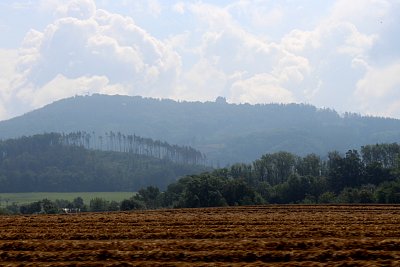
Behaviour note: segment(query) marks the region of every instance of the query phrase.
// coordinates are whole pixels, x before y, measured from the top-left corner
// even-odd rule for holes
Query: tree
[[[149,186],[147,187],[138,191],[138,192],[134,197],[134,199],[136,199],[145,203],[146,208],[153,209],[157,208],[160,204],[159,201],[160,191],[158,187],[153,186]]]
[[[344,160],[340,154],[336,151],[328,153],[328,184],[331,190],[332,189],[336,193],[343,189],[346,183],[345,184],[344,177]]]
[[[375,196],[377,200],[378,203],[400,203],[400,180],[396,180],[396,181],[389,182],[385,182],[378,186],[375,192]]]
[[[344,181],[346,186],[352,186],[350,187],[358,186],[362,184],[363,184],[364,180],[363,180],[365,172],[364,166],[362,163],[359,153],[355,150],[349,150],[346,154],[346,155],[344,163],[344,167],[342,175],[344,176],[345,181]]]
[[[49,214],[57,214],[59,211],[57,205],[53,202],[47,199],[43,199],[41,202],[44,213]]]
[[[116,201],[111,201],[108,205],[108,206],[107,210],[110,211],[119,211],[120,209],[120,203],[119,203]]]
[[[142,209],[144,208],[144,204],[139,201],[135,199],[131,198],[132,199],[126,199],[121,202],[120,206],[120,210],[123,211],[135,210]]]
[[[363,160],[366,165],[374,163],[379,163],[385,168],[391,168],[395,167],[397,157],[400,155],[400,145],[396,143],[390,144],[383,144],[369,145],[361,147],[361,152]]]
[[[108,210],[108,201],[101,198],[96,197],[96,198],[90,200],[90,204],[89,206],[91,211],[97,212],[106,211]]]
[[[358,190],[355,188],[345,187],[340,193],[337,198],[339,203],[359,203]]]
[[[204,173],[200,175],[195,175],[187,176],[180,180],[175,184],[169,186],[164,199],[169,199],[173,202],[171,204],[176,207],[203,207],[222,206],[227,205],[222,193],[223,188],[227,181],[227,178],[221,177],[217,177],[212,174],[208,173]]]
[[[251,165],[240,163],[242,164],[236,163],[231,166],[229,172],[230,176],[235,179],[243,179],[245,180],[247,184],[253,184],[252,166]]]
[[[253,167],[256,175],[259,181],[265,181],[272,185],[276,185],[285,182],[289,177],[289,176],[295,172],[295,164],[297,159],[295,155],[287,152],[280,152],[272,154],[267,154],[262,156],[261,159],[257,160],[253,163]]]
[[[375,186],[371,184],[366,184],[368,185],[363,185],[359,190],[359,203],[376,203],[374,194],[375,192]]]
[[[310,154],[303,158],[299,158],[299,159],[296,165],[296,170],[299,175],[304,176],[312,176],[316,177],[321,176],[322,171],[321,160],[316,154]]]
[[[289,179],[285,184],[285,189],[283,193],[283,197],[285,201],[285,202],[290,203],[290,202],[294,203],[298,203],[302,200],[310,193],[311,189],[311,183],[310,179],[312,179],[308,176],[304,176],[292,175]]]
[[[383,167],[382,163],[378,162],[371,162],[366,165],[365,169],[364,182],[372,184],[377,185],[385,181],[389,181],[394,180],[394,174],[390,169],[386,168]]]
[[[355,187],[360,185],[364,183],[365,169],[357,150],[349,150],[346,154],[345,158],[341,157],[338,152],[333,152],[329,153],[328,158],[328,180],[330,188],[335,192],[338,192],[342,189],[346,187]]]
[[[36,201],[38,202],[29,203],[31,204],[24,205],[20,207],[20,213],[25,214],[29,214],[40,213],[42,209],[42,206],[40,201]]]
[[[260,204],[265,202],[259,194],[252,188],[249,185],[244,179],[236,179],[232,180],[227,180],[222,189],[222,196],[226,202],[224,205],[231,205],[229,206],[238,205]]]
[[[332,191],[327,191],[320,195],[318,199],[318,203],[325,204],[334,203],[336,201],[336,197],[335,193],[331,192]]]
[[[73,201],[72,203],[74,208],[77,208],[83,210],[85,205],[84,206],[84,202],[82,198],[80,197],[76,197]]]

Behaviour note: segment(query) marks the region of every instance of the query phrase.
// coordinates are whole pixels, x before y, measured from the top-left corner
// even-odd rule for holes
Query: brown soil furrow
[[[0,216],[0,266],[152,266],[156,265],[171,266],[256,266],[260,265],[291,266],[400,266],[400,206],[370,205],[323,206],[301,205],[272,205],[264,206],[189,209],[104,213],[88,213],[64,215]]]

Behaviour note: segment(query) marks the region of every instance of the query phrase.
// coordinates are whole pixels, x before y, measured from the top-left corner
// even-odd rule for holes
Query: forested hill
[[[64,192],[115,191],[136,191],[143,187],[153,185],[163,189],[170,183],[176,181],[179,177],[190,174],[203,172],[210,169],[203,166],[197,165],[193,160],[189,163],[179,160],[178,154],[186,155],[186,150],[179,151],[179,147],[171,146],[169,151],[165,150],[164,158],[156,158],[155,154],[151,156],[143,149],[151,147],[151,142],[145,144],[139,140],[130,147],[144,150],[140,151],[126,149],[121,153],[110,147],[113,151],[89,149],[85,148],[89,144],[82,141],[89,136],[78,133],[65,135],[51,133],[0,141],[0,192]],[[173,152],[173,157],[167,156]],[[111,145],[105,142],[104,146]]]
[[[61,100],[19,117],[0,122],[0,139],[47,132],[68,132],[81,131],[103,133],[110,132],[131,133],[177,144],[191,146],[206,154],[208,159],[223,165],[236,162],[251,162],[266,153],[286,151],[301,155],[312,153],[325,155],[330,151],[337,150],[342,152],[368,144],[396,142],[400,140],[400,120],[384,118],[367,117],[351,114],[341,116],[332,109],[318,109],[312,105],[296,104],[283,105],[279,104],[253,105],[245,104],[228,104],[222,98],[215,102],[178,102],[171,100],[160,100],[148,98],[123,96],[93,95],[91,96],[80,96]]]

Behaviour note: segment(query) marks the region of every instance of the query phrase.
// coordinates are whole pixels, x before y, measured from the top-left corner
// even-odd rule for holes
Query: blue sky
[[[363,0],[313,1],[309,0],[203,1],[188,1],[68,0],[38,0],[34,1],[1,1],[0,9],[0,119],[11,118],[59,99],[75,95],[96,93],[138,95],[160,98],[170,98],[179,100],[212,101],[219,96],[223,96],[231,103],[307,103],[322,107],[334,108],[339,111],[400,118],[400,9],[400,0]]]

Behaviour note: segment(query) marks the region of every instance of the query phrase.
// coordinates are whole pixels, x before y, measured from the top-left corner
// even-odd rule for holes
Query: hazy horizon
[[[158,100],[171,100],[178,103],[182,102],[191,103],[201,102],[199,103],[215,102],[220,101],[216,99],[222,97],[220,96],[215,99],[206,100],[200,101],[202,100],[196,100],[174,99],[166,97],[164,98],[152,97],[148,97],[137,95],[112,94],[92,93],[94,94],[78,95],[70,96],[52,101],[43,105],[44,106],[37,107],[27,111],[21,114],[16,115],[12,117],[3,119],[0,118],[0,122],[6,121],[26,115],[28,113],[44,108],[49,105],[51,105],[61,100],[77,97],[89,97],[97,95],[105,96],[109,96],[114,97],[112,96],[129,97],[139,97]],[[391,117],[369,114],[363,114],[358,112],[346,111],[341,112],[331,107],[319,107],[309,103],[294,103],[296,102],[284,103],[271,102],[269,103],[250,103],[246,102],[242,103],[231,103],[227,101],[225,97],[224,98],[227,104],[240,105],[245,104],[253,106],[256,105],[291,105],[289,104],[312,106],[318,110],[322,110],[326,109],[331,110],[337,112],[338,116],[343,117],[347,114],[353,114],[358,115],[364,117],[373,116],[371,117],[382,118],[400,120],[399,118]]]

